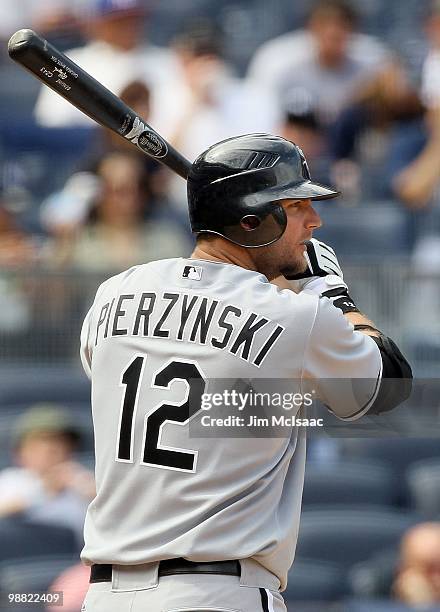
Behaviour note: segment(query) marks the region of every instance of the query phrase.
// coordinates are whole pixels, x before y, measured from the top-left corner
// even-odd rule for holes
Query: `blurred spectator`
[[[428,108],[436,108],[440,106],[440,0],[432,0],[430,4],[430,9],[426,20],[425,27],[426,32],[430,45],[430,49],[424,63],[422,71],[422,82],[421,86],[423,99]]]
[[[342,111],[329,130],[329,152],[333,163],[331,179],[339,190],[343,192],[346,199],[358,199],[361,195],[371,198],[380,198],[389,197],[389,188],[383,168],[385,164],[395,165],[394,152],[389,160],[389,135],[396,127],[410,139],[410,132],[406,132],[406,128],[421,117],[424,111],[416,88],[412,85],[401,61],[396,57],[387,61],[382,68],[370,80],[358,87],[347,107]],[[397,157],[400,151],[396,150]]]
[[[440,27],[440,4],[439,0],[433,0],[426,24],[426,30],[431,47],[423,67],[421,89],[422,97],[427,109],[424,126],[415,134],[415,138],[409,142],[405,152],[401,156],[401,167],[395,167],[393,184],[396,195],[411,208],[418,209],[428,207],[433,204],[433,199],[437,200],[437,209],[439,205],[438,193],[440,170]],[[440,232],[440,226],[436,229]]]
[[[300,146],[308,162],[312,177],[319,183],[326,183],[330,182],[328,177],[329,163],[326,139],[324,137],[322,130],[320,129],[315,109],[315,101],[312,94],[306,89],[298,88],[289,92],[289,97],[284,104],[284,117],[279,129],[280,135]]]
[[[49,588],[47,592],[54,592],[61,591],[63,594],[63,601],[62,608],[63,612],[80,612],[82,603],[85,598],[89,586],[90,568],[80,562],[64,571],[56,579]],[[59,605],[49,605],[46,610],[49,612],[59,612]]]
[[[39,254],[38,242],[19,228],[13,213],[9,208],[1,193],[0,194],[0,268],[14,268],[32,265],[38,260]]]
[[[59,233],[55,238],[53,258],[61,265],[96,272],[115,272],[156,259],[187,254],[190,244],[188,238],[168,216],[162,215],[160,209],[154,214],[146,183],[145,168],[137,152],[110,152],[101,160],[98,170],[98,177],[100,181],[100,191],[95,208],[91,210],[89,222],[66,234]]]
[[[412,220],[414,235],[414,268],[425,276],[421,291],[431,308],[431,316],[435,311],[434,303],[438,303],[439,298],[438,281],[435,275],[440,271],[440,96],[440,80],[437,75],[440,64],[440,1],[434,0],[431,4],[426,23],[426,29],[430,46],[430,50],[425,61],[422,76],[421,92],[426,111],[423,118],[409,126],[405,125],[395,132],[390,156],[389,179],[394,195],[413,211]],[[427,260],[426,252],[430,253]],[[435,302],[431,301],[435,295]]]
[[[77,19],[80,11],[85,9],[91,0],[46,0],[38,2],[34,0],[3,0],[0,4],[0,39],[8,40],[13,33],[17,30],[26,27],[35,29],[39,32],[45,34],[62,31],[66,33],[78,27]]]
[[[166,88],[166,84],[170,84],[176,75],[176,67],[171,53],[167,50],[158,48],[148,44],[143,40],[146,13],[145,4],[142,0],[93,0],[89,20],[84,20],[85,33],[89,41],[85,46],[66,52],[69,57],[117,95],[130,81],[141,80],[151,87],[154,124],[157,129],[158,115],[165,114],[170,102],[170,90]],[[43,85],[35,109],[35,115],[39,124],[49,127],[55,127],[81,125],[90,125],[90,119],[48,88]]]
[[[180,102],[174,106],[175,114],[169,125],[171,143],[191,161],[214,143],[239,134],[255,132],[273,132],[278,123],[278,116],[275,111],[270,95],[257,84],[237,79],[223,57],[223,41],[219,32],[210,22],[202,20],[188,26],[187,30],[174,41],[174,49],[181,70],[182,80],[174,85],[173,97]],[[184,183],[176,177],[172,177],[171,198],[179,204],[181,209],[186,209],[186,191]]]
[[[69,178],[62,190],[51,195],[42,203],[40,214],[42,225],[50,234],[61,237],[67,237],[80,225],[85,222],[95,201],[99,197],[100,187],[100,181],[97,175],[100,163],[108,153],[121,151],[137,155],[142,163],[145,171],[144,188],[149,199],[153,199],[155,203],[165,196],[168,175],[163,166],[138,149],[129,141],[109,130],[104,128],[98,128],[90,148],[85,157],[79,162],[77,171]],[[140,81],[135,81],[128,84],[121,93],[120,97],[128,106],[134,109],[137,114],[148,122],[150,115],[150,89]]]
[[[17,279],[15,273],[20,269],[32,267],[44,258],[44,246],[40,240],[22,230],[17,221],[16,214],[7,194],[2,194],[0,189],[0,302],[2,306],[0,310],[0,332],[16,332],[26,328],[30,320],[30,308],[29,297],[26,290]]]
[[[0,472],[0,518],[23,512],[27,518],[67,526],[74,529],[81,538],[86,508],[95,494],[93,474],[73,460],[73,453],[78,443],[80,436],[69,415],[62,406],[47,404],[36,404],[20,416],[16,424],[14,435],[14,459],[17,467],[7,468]]]
[[[200,21],[191,26],[174,41],[174,48],[183,78],[182,90],[178,92],[179,106],[174,128],[173,141],[192,160],[209,146],[222,139],[241,133],[256,131],[272,131],[276,117],[268,104],[271,100],[259,85],[245,83],[235,77],[230,67],[223,58],[223,40],[219,31],[208,22]]]
[[[396,578],[393,586],[393,590],[396,597],[403,602],[418,609],[440,604],[440,523],[424,523],[411,528],[404,536],[401,544],[400,563]]]
[[[290,88],[305,87],[316,97],[320,123],[327,124],[333,121],[351,98],[357,87],[375,74],[383,65],[387,57],[387,52],[382,44],[374,38],[356,31],[358,19],[353,6],[345,0],[319,0],[314,5],[309,15],[306,29],[288,33],[266,43],[257,51],[249,67],[248,75],[251,80],[256,81],[277,96],[279,101],[284,100]]]

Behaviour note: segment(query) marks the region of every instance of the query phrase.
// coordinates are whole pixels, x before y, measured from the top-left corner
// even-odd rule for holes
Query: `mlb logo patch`
[[[183,272],[182,277],[187,279],[200,281],[202,276],[202,271],[203,271],[202,267],[196,266],[185,266]]]

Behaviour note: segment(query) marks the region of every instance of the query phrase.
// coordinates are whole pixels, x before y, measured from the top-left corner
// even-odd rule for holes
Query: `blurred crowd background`
[[[293,141],[303,149],[314,179],[341,189],[342,198],[317,204],[324,225],[315,235],[333,246],[340,257],[352,295],[376,324],[399,343],[419,378],[438,378],[440,354],[440,1],[388,0],[41,0],[0,0],[0,469],[0,597],[11,590],[45,589],[52,583],[65,592],[65,610],[79,611],[88,571],[76,564],[85,509],[93,494],[93,441],[88,384],[79,368],[78,349],[80,325],[99,283],[113,273],[153,259],[189,255],[193,242],[187,218],[185,182],[116,136],[99,127],[12,62],[7,55],[7,41],[18,28],[33,27],[124,100],[190,160],[216,141],[246,132],[272,132]],[[293,610],[346,612],[400,611],[410,609],[440,610],[440,429],[431,425],[405,437],[311,440],[303,517],[297,558],[286,596]],[[438,395],[432,394],[433,409],[440,417]]]

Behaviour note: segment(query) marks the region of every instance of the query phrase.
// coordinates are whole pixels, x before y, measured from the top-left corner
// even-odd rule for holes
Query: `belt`
[[[235,560],[231,560],[212,562],[194,562],[181,558],[160,560],[158,573],[159,577],[180,574],[209,574],[241,576],[241,569],[239,561]],[[105,582],[112,582],[112,572],[113,566],[110,564],[93,564],[91,568],[90,583]]]

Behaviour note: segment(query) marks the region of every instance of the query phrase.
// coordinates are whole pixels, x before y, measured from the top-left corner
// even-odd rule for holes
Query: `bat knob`
[[[21,29],[12,35],[8,43],[8,53],[11,58],[14,58],[15,54],[24,48],[27,48],[37,36],[33,30],[29,29]]]

